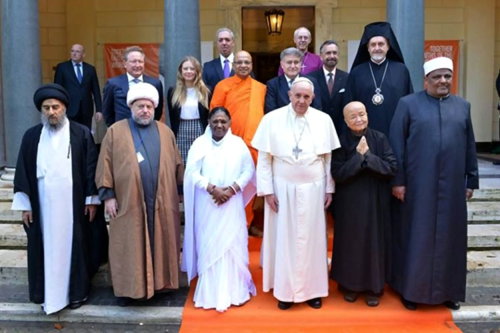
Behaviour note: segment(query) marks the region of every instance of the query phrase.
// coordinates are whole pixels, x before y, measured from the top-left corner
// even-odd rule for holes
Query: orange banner
[[[145,74],[154,77],[159,77],[159,43],[106,43],[104,46],[104,58],[106,77],[108,79],[115,76],[120,75],[125,73],[125,70],[123,62],[123,53],[126,48],[133,45],[141,46],[145,54]]]
[[[444,56],[452,59],[453,63],[453,78],[451,90],[451,94],[457,94],[458,90],[459,70],[459,40],[429,40],[425,41],[424,48],[424,62],[434,58]]]

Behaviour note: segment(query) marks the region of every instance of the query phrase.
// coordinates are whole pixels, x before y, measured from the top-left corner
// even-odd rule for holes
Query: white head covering
[[[130,107],[136,100],[141,99],[147,99],[153,102],[155,109],[158,105],[159,99],[159,95],[157,90],[153,85],[144,82],[140,82],[131,86],[127,94],[127,105]]]
[[[430,60],[424,63],[423,68],[424,68],[424,72],[426,76],[431,72],[438,69],[448,69],[452,71],[453,71],[453,63],[451,59],[447,57],[438,57]]]

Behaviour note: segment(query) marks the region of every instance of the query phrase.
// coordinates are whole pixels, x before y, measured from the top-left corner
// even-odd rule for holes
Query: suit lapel
[[[216,71],[218,76],[221,80],[225,78],[224,77],[223,69],[222,69],[220,57],[219,57],[215,59],[216,61],[214,62],[215,68]]]
[[[125,74],[124,74],[120,77],[120,81],[119,82],[122,89],[125,93],[125,94],[128,93],[129,86],[128,79],[127,75]]]
[[[289,103],[289,99],[288,92],[290,90],[286,77],[283,75],[282,75],[278,77],[278,91],[280,100],[285,104],[285,105]]]

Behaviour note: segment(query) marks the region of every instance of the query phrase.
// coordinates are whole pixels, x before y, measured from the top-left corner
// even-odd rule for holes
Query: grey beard
[[[67,120],[67,118],[65,114],[56,124],[50,124],[48,118],[45,114],[41,113],[41,121],[43,126],[48,128],[52,130],[56,130],[56,131],[63,127]]]
[[[147,126],[151,124],[153,120],[153,117],[152,117],[148,119],[142,119],[138,117],[137,117],[133,114],[132,113],[132,117],[134,121],[138,124],[142,126]]]

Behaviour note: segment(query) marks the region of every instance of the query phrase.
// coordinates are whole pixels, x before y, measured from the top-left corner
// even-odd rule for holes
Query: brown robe
[[[183,171],[182,162],[172,131],[163,123],[157,122],[161,148],[157,189],[155,205],[154,234],[154,255],[152,255],[147,227],[146,207],[139,167],[128,120],[121,120],[109,128],[103,141],[96,171],[96,183],[98,188],[105,187],[114,189],[118,205],[118,216],[109,223],[109,261],[111,277],[115,295],[119,297],[144,298],[151,298],[157,290],[178,288],[179,280],[180,230],[179,209],[179,199],[176,186],[182,182]]]

